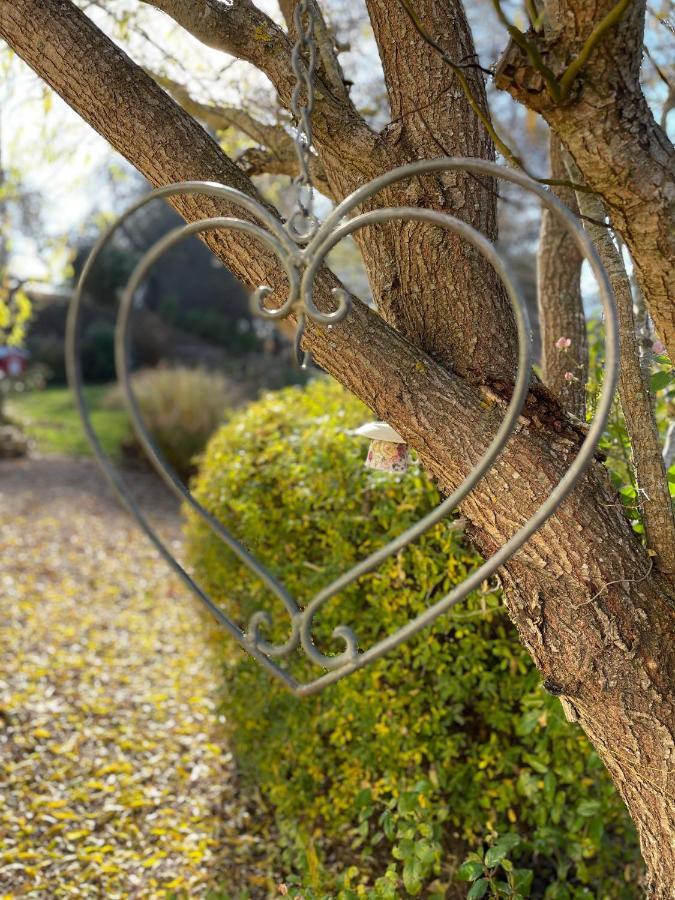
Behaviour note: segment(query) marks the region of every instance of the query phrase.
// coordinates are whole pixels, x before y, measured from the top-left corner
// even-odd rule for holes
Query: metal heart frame
[[[339,204],[302,247],[299,239],[255,199],[227,186],[205,182],[182,182],[155,190],[128,209],[98,240],[83,270],[70,308],[67,329],[67,371],[89,444],[117,495],[165,560],[240,645],[298,696],[310,695],[375,660],[421,631],[469,594],[513,556],[568,496],[592,459],[610,413],[618,376],[618,325],[610,282],[590,240],[571,213],[554,195],[527,176],[483,160],[448,157],[412,163],[390,171],[359,188]],[[513,307],[519,338],[519,365],[514,391],[501,425],[477,466],[447,499],[403,533],[321,589],[303,609],[277,579],[242,544],[193,497],[167,463],[144,424],[130,378],[131,315],[137,291],[152,265],[167,251],[191,235],[224,228],[260,238],[276,255],[289,280],[288,296],[277,309],[264,306],[271,289],[261,285],[251,297],[255,313],[274,320],[295,314],[301,336],[306,316],[326,327],[340,321],[349,311],[352,299],[342,290],[335,291],[337,304],[332,312],[321,312],[313,302],[313,281],[327,254],[340,240],[362,228],[394,220],[417,220],[437,225],[463,236],[489,261],[502,280]],[[543,504],[501,548],[454,589],[406,625],[362,651],[355,631],[345,624],[334,629],[333,637],[343,642],[344,650],[334,655],[324,654],[312,640],[313,621],[323,604],[417,538],[455,509],[490,469],[514,431],[529,389],[531,361],[530,332],[526,307],[503,258],[482,234],[457,218],[438,211],[408,207],[376,209],[343,221],[348,214],[386,187],[414,176],[458,170],[508,181],[536,195],[544,206],[560,217],[596,277],[606,323],[605,375],[593,422],[570,468]],[[84,399],[80,355],[81,314],[86,280],[102,251],[128,217],[153,200],[180,194],[203,194],[229,201],[246,210],[266,227],[244,219],[223,217],[202,220],[174,229],[156,243],[138,262],[121,299],[115,338],[116,369],[135,432],[157,471],[179,499],[186,502],[281,602],[290,620],[290,634],[283,644],[270,644],[261,633],[272,621],[266,610],[254,613],[245,629],[232,620],[181,566],[146,519],[103,450],[93,428]],[[299,646],[324,673],[309,682],[299,682],[276,661],[292,654]]]

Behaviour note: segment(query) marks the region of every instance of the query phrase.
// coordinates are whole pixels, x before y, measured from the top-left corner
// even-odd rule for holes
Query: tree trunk
[[[671,587],[657,574],[624,518],[603,466],[595,462],[575,492],[504,569],[509,612],[551,691],[564,697],[604,759],[637,824],[650,876],[651,896],[666,900],[675,881],[674,769],[675,698],[673,688],[675,601]],[[306,340],[318,363],[387,420],[413,445],[444,491],[456,486],[474,465],[499,425],[510,390],[508,380],[483,377],[489,384],[476,384],[476,363],[504,342],[504,331],[490,328],[485,335],[468,331],[502,310],[501,300],[487,297],[483,286],[471,287],[465,273],[458,280],[452,267],[469,265],[463,251],[427,256],[424,241],[415,247],[423,262],[407,260],[410,242],[390,239],[385,230],[374,255],[366,255],[372,283],[382,285],[382,308],[411,305],[410,328],[392,315],[399,332],[361,304],[331,332],[311,325]],[[156,185],[186,178],[216,179],[253,193],[253,187],[216,144],[72,4],[63,0],[14,0],[0,3],[0,35],[88,121]],[[497,463],[462,507],[477,545],[488,556],[532,514],[566,470],[582,439],[546,390],[531,393],[520,428]],[[249,240],[214,233],[208,243],[227,266],[248,282],[283,287],[274,258]],[[438,267],[431,284],[445,308],[447,348],[440,363],[411,341],[417,338],[415,304],[427,299],[416,280],[432,260]],[[364,159],[357,152],[343,159],[341,174],[331,152],[321,153],[327,176],[352,185],[374,170],[402,159],[396,140],[383,136]],[[412,186],[413,201],[422,197],[451,212],[457,186],[443,181],[444,190],[433,192],[430,184]],[[189,221],[223,211],[228,206],[201,197],[175,203]],[[468,291],[456,320],[452,307],[440,293],[446,281]],[[329,304],[328,289],[338,283],[328,271],[320,275],[316,301]],[[395,263],[390,284],[371,268],[391,253]],[[463,345],[467,348],[466,379],[449,368]],[[511,366],[510,346],[496,357]],[[477,313],[469,310],[470,300],[483,305]],[[324,133],[318,149],[328,146]],[[481,204],[488,193],[480,186]]]

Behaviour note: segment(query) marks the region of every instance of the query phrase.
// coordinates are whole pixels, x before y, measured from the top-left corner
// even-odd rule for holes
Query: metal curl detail
[[[469,594],[513,556],[568,496],[592,459],[609,415],[617,381],[618,329],[610,283],[590,240],[571,213],[547,190],[523,174],[480,159],[442,158],[412,163],[382,175],[346,197],[311,235],[298,237],[253,198],[229,187],[205,182],[185,182],[158,189],[135,204],[99,239],[82,273],[69,313],[67,336],[68,375],[87,436],[96,457],[117,494],[166,561],[240,645],[298,696],[310,695],[385,654],[425,628]],[[342,288],[333,291],[338,303],[333,311],[318,310],[313,299],[313,282],[327,254],[341,239],[366,226],[405,220],[424,221],[453,231],[471,243],[489,261],[505,285],[514,312],[519,334],[519,364],[515,388],[502,423],[478,464],[456,490],[431,513],[318,592],[303,608],[247,549],[193,497],[170,468],[145,428],[131,385],[129,353],[131,318],[134,298],[147,272],[160,256],[189,235],[222,228],[246,233],[264,242],[275,253],[290,282],[287,298],[277,307],[264,305],[273,290],[265,285],[258,287],[250,300],[255,314],[275,320],[294,315],[298,324],[297,347],[307,319],[329,328],[348,315],[352,300]],[[346,219],[348,215],[388,185],[423,174],[460,170],[509,181],[532,193],[563,222],[596,277],[606,321],[606,373],[593,422],[570,468],[538,510],[498,551],[454,589],[400,629],[361,651],[354,630],[345,624],[333,629],[333,638],[342,642],[345,648],[333,657],[322,652],[312,640],[313,620],[324,605],[351,584],[423,534],[457,507],[491,468],[514,431],[528,392],[531,362],[529,324],[526,309],[502,257],[485,237],[461,220],[444,212],[408,207],[377,209]],[[116,366],[133,426],[152,463],[173,492],[196,512],[220,539],[284,606],[292,629],[283,644],[270,644],[261,633],[273,623],[268,611],[254,612],[245,630],[232,620],[180,565],[145,518],[97,440],[84,402],[81,367],[79,361],[81,317],[85,282],[101,252],[128,217],[152,200],[182,194],[204,194],[228,201],[250,213],[260,224],[232,217],[206,219],[175,229],[157,242],[139,261],[123,294],[116,331]],[[313,680],[300,684],[278,661],[294,653],[301,646],[310,661],[325,672]]]

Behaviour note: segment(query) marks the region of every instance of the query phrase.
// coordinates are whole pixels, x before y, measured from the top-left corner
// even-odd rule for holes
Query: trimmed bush
[[[513,866],[534,871],[522,881],[536,898],[635,898],[639,859],[633,827],[600,762],[579,729],[567,723],[558,700],[543,692],[538,674],[506,616],[498,593],[478,592],[415,640],[312,698],[296,699],[226,639],[223,644],[224,710],[238,764],[273,810],[284,843],[277,876],[309,897],[465,897],[467,872],[456,872],[468,852],[506,835]],[[291,388],[268,395],[228,420],[209,443],[194,485],[197,498],[274,571],[302,603],[350,565],[403,530],[440,501],[437,489],[417,466],[397,478],[363,469],[366,445],[346,432],[371,416],[362,405],[333,382],[318,378],[305,389]],[[318,617],[315,640],[327,653],[341,650],[329,636],[337,623],[351,624],[364,648],[421,611],[465,577],[481,561],[456,530],[442,522],[417,542],[348,589]],[[273,637],[281,641],[288,632],[283,611],[195,516],[188,516],[188,550],[199,581],[243,624],[260,606],[274,612]],[[302,659],[293,668],[300,677],[311,672]]]
[[[181,367],[140,370],[133,377],[133,388],[147,429],[169,463],[182,478],[188,478],[195,470],[195,459],[203,450],[209,438],[224,419],[228,396],[226,379],[219,373]],[[123,406],[122,390],[116,385],[109,393],[105,403],[110,409]],[[134,434],[125,443],[123,450],[135,456],[142,456],[143,452]]]

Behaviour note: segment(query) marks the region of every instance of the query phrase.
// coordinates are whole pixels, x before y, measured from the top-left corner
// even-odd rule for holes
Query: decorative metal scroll
[[[573,490],[592,458],[607,421],[616,385],[619,337],[613,297],[608,277],[589,239],[570,212],[549,191],[523,174],[480,159],[441,158],[417,162],[389,171],[351,194],[309,235],[294,237],[296,229],[287,229],[256,200],[232,188],[215,183],[187,182],[160,188],[132,206],[99,239],[83,271],[70,311],[67,336],[67,358],[69,377],[90,444],[114,490],[163,557],[232,637],[249,653],[297,695],[310,695],[373,661],[420,632],[473,591],[516,553]],[[189,236],[224,228],[257,237],[275,253],[289,281],[288,295],[279,307],[269,308],[265,302],[272,289],[261,285],[252,297],[255,313],[272,321],[294,314],[301,334],[306,317],[326,328],[339,322],[348,314],[352,301],[345,291],[336,291],[336,309],[323,312],[313,303],[313,281],[327,254],[341,239],[365,227],[396,220],[425,221],[461,235],[487,259],[504,283],[517,324],[519,341],[519,366],[513,394],[500,427],[476,467],[447,499],[398,537],[364,559],[319,591],[303,608],[274,575],[190,494],[163,457],[143,422],[130,377],[130,325],[134,299],[147,273],[163,254]],[[530,329],[526,307],[504,260],[483,234],[447,213],[411,207],[377,209],[349,217],[360,206],[387,186],[417,176],[458,170],[511,182],[536,195],[544,206],[560,217],[597,279],[606,325],[606,366],[604,382],[594,418],[587,435],[567,473],[531,518],[491,557],[450,592],[404,626],[369,647],[359,647],[357,625],[341,624],[332,635],[343,647],[335,654],[324,652],[313,640],[314,620],[325,604],[354,582],[412,542],[458,507],[493,465],[513,433],[528,392],[531,364]],[[80,356],[80,329],[85,283],[100,254],[126,220],[148,202],[181,194],[201,194],[225,200],[251,214],[258,222],[234,217],[209,218],[176,228],[156,243],[139,261],[123,294],[116,329],[116,366],[133,426],[154,467],[177,497],[188,504],[251,572],[260,579],[284,608],[289,630],[283,644],[267,641],[263,632],[273,624],[268,611],[256,611],[245,628],[231,619],[178,562],[140,510],[102,448],[92,426],[84,400]],[[282,663],[300,648],[322,672],[305,684],[296,680]]]

